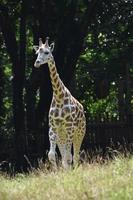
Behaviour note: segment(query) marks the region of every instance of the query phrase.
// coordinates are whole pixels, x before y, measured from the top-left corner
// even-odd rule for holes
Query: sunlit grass
[[[91,164],[86,163],[81,165],[73,170],[65,171],[61,169],[57,170],[56,172],[52,172],[44,169],[42,170],[36,170],[28,175],[24,175],[20,174],[13,178],[6,177],[2,175],[0,177],[0,200],[57,200],[87,200],[91,199],[102,200],[106,200],[110,199],[117,200],[124,200],[133,199],[133,158],[126,158],[120,157],[115,159],[104,164],[100,164],[95,162]]]

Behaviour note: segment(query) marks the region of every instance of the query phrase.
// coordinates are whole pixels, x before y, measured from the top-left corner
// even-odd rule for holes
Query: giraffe
[[[39,39],[39,46],[32,47],[36,50],[37,58],[34,64],[34,67],[38,68],[42,65],[47,63],[48,65],[53,91],[53,95],[51,104],[49,112],[49,133],[50,149],[48,155],[49,160],[56,168],[56,159],[55,155],[56,151],[56,145],[58,145],[62,160],[62,164],[65,169],[71,168],[70,167],[73,161],[74,166],[78,164],[79,158],[79,153],[82,142],[85,134],[86,128],[86,120],[85,118],[83,106],[74,98],[70,92],[65,86],[61,79],[60,78],[56,67],[54,58],[52,54],[54,47],[54,43],[52,43],[49,47],[48,40],[50,38],[46,38],[46,40],[44,44],[43,45],[42,39]],[[72,156],[71,149],[73,143],[73,159]]]

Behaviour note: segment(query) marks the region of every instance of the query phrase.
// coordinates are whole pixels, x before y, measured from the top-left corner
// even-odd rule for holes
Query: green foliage
[[[132,50],[131,46],[133,41],[132,34],[132,12],[131,8],[132,2],[130,1],[123,0],[116,1],[114,0],[110,2],[102,1],[92,23],[90,24],[88,34],[85,39],[84,50],[80,56],[76,69],[76,73],[77,93],[79,98],[84,105],[87,112],[92,118],[100,115],[103,118],[109,118],[118,116],[117,86],[114,87],[112,84],[117,83],[118,77],[125,77],[125,67],[122,61],[132,63]],[[27,14],[27,28],[26,33],[27,37],[26,58],[26,78],[30,76],[31,71],[31,67],[33,63],[32,58],[32,47],[34,38],[34,29],[36,24],[40,22],[37,21],[38,17],[34,23],[34,16],[32,15],[32,11],[35,11],[36,4],[34,3],[31,9],[27,3],[27,11],[31,11],[31,13]],[[12,106],[11,81],[10,77],[12,76],[11,68],[11,64],[9,60],[7,52],[3,50],[1,56],[3,59],[4,64],[5,82],[4,97],[3,101],[5,110],[5,113],[10,113],[10,111]],[[67,9],[71,6],[73,6],[73,11],[75,11],[75,20],[77,20],[77,24],[82,18],[87,8],[87,2],[78,1],[72,4],[72,1],[64,1],[58,3],[56,8],[52,8],[52,12],[59,15],[58,9],[64,10],[64,18],[60,18],[62,23],[66,17],[69,12]],[[21,13],[21,8],[22,2],[9,0],[11,1],[4,0],[0,3],[7,6],[9,11],[9,15],[12,19],[16,37],[18,43],[19,45],[19,33]],[[97,94],[97,91],[100,91],[100,88],[98,88],[104,80],[105,84],[102,89],[102,94]],[[56,18],[55,22],[58,20]],[[39,26],[37,24],[36,28]],[[66,11],[65,8],[65,4],[66,6]]]
[[[7,136],[7,137],[11,136],[11,135],[13,131],[13,125],[12,120],[13,116],[12,111],[12,66],[11,61],[8,54],[7,53],[4,43],[2,46],[1,44],[1,48],[0,57],[1,67],[3,71],[3,76],[1,76],[1,80],[2,94],[1,99],[2,97],[2,111],[0,113],[0,135],[3,137]]]
[[[119,118],[118,107],[118,89],[117,84],[120,78],[125,80],[126,74],[126,63],[130,64],[130,72],[132,71],[133,65],[132,42],[132,27],[131,29],[132,21],[132,13],[131,9],[132,1],[120,1],[114,1],[108,2],[104,1],[100,4],[101,10],[100,8],[93,23],[91,24],[89,33],[86,38],[84,43],[85,48],[80,57],[76,69],[76,75],[77,93],[79,98],[84,105],[89,116],[93,118],[100,117],[101,119],[112,118]]]
[[[15,151],[21,152],[21,156],[18,152],[18,160],[22,160],[26,150],[20,146],[26,146],[20,136],[33,135],[43,135],[47,128],[47,114],[49,107],[50,95],[51,89],[48,78],[48,71],[38,70],[33,68],[33,53],[32,46],[37,44],[40,36],[43,40],[46,36],[50,36],[50,40],[55,40],[55,48],[54,55],[60,75],[66,85],[71,81],[75,74],[77,97],[83,104],[87,113],[87,119],[93,119],[100,118],[100,120],[113,119],[111,118],[119,119],[120,111],[120,107],[119,103],[122,99],[124,105],[123,110],[130,113],[123,114],[125,119],[126,114],[132,114],[133,104],[133,93],[132,86],[129,87],[133,73],[133,31],[132,8],[133,4],[132,0],[113,0],[109,1],[105,0],[83,1],[79,0],[75,1],[55,1],[11,0],[0,0],[0,68],[2,72],[0,76],[0,109],[0,134],[8,136],[12,136],[14,132],[14,126],[16,132],[14,138],[16,137]],[[34,146],[31,141],[28,148],[31,149],[31,153],[40,151],[41,147],[39,139]],[[118,99],[120,95],[118,85],[119,81],[123,81],[124,85],[123,90],[121,95],[121,99]],[[127,72],[127,65],[129,65],[129,75]],[[42,144],[46,143],[45,138]],[[31,146],[35,147],[34,152]]]
[[[84,106],[86,111],[89,118],[94,119],[98,117],[102,120],[107,119],[118,118],[118,95],[117,88],[115,82],[111,82],[113,83],[110,85],[109,93],[106,97],[102,98],[99,99],[96,95],[95,90],[95,82],[94,77],[91,76],[89,72],[86,68],[81,67],[81,65],[77,65],[76,78],[76,84],[78,97]]]

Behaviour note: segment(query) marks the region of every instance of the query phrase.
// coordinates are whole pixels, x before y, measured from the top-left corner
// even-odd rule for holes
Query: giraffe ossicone
[[[60,78],[58,73],[56,67],[53,55],[52,54],[54,47],[54,43],[53,43],[49,46],[48,42],[48,38],[46,38],[46,40],[44,44],[43,45],[42,39],[39,39],[39,46],[34,46],[37,56],[37,58],[34,64],[35,67],[38,68],[42,65],[46,63],[48,64],[50,75],[53,91],[53,96],[49,112],[49,133],[50,149],[48,155],[50,162],[54,165],[52,166],[56,166],[56,161],[55,157],[56,145],[58,145],[59,150],[61,154],[62,160],[62,164],[65,169],[69,168],[73,160],[74,165],[78,164],[79,158],[79,153],[82,142],[85,134],[86,128],[86,121],[83,106],[72,96],[70,92],[65,86]],[[72,156],[71,149],[73,143],[73,148],[74,152],[73,159]]]

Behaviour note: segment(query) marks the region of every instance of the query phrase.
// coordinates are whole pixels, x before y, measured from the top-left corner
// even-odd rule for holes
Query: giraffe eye
[[[40,48],[40,53],[44,52],[43,51],[43,48]]]

